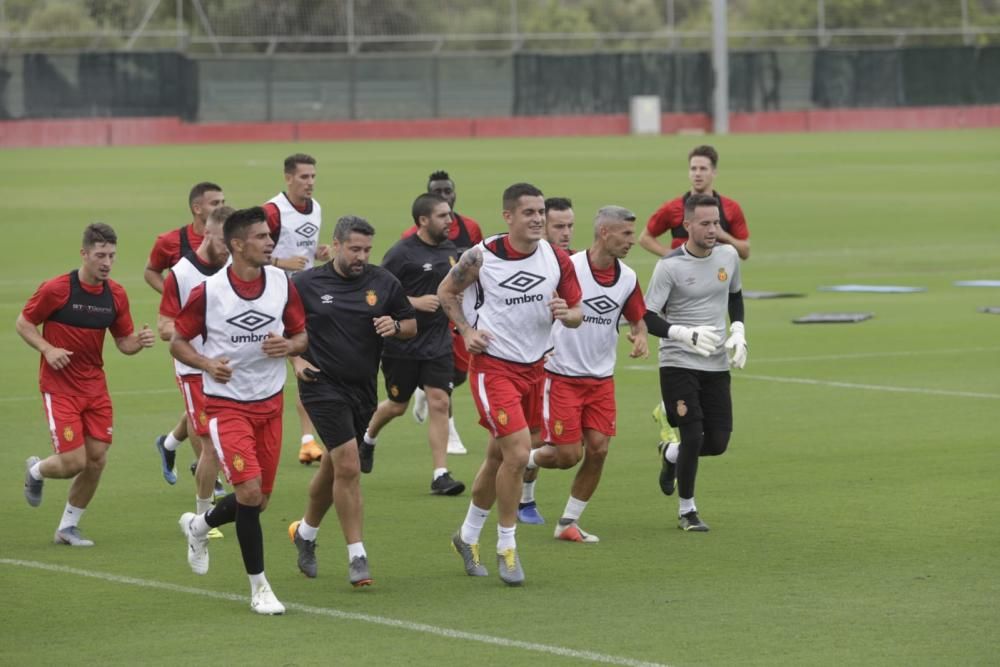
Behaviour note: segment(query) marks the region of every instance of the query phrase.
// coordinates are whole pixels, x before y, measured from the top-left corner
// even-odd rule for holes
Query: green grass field
[[[744,289],[801,291],[807,298],[747,302],[749,364],[734,376],[735,432],[727,455],[702,461],[697,505],[713,532],[689,535],[676,529],[676,499],[660,495],[651,410],[658,392],[654,359],[636,363],[620,352],[618,377],[619,427],[601,486],[580,523],[602,543],[581,546],[552,540],[552,525],[565,503],[572,472],[543,471],[537,490],[547,526],[521,526],[517,539],[528,579],[523,589],[508,589],[496,578],[491,553],[496,512],[482,535],[490,579],[468,579],[448,544],[469,499],[431,497],[425,431],[406,416],[383,431],[373,474],[364,478],[366,541],[376,586],[355,592],[346,582],[346,549],[333,513],[319,534],[320,577],[310,581],[299,575],[285,526],[302,514],[310,471],[296,462],[298,421],[288,408],[283,466],[264,523],[268,578],[290,613],[274,618],[253,615],[233,526],[211,546],[212,568],[205,578],[190,573],[176,519],[193,508],[193,484],[185,474],[174,488],[163,483],[152,442],[173,424],[181,409],[165,344],[128,359],[109,346],[105,358],[116,413],[115,442],[100,490],[81,525],[98,546],[76,550],[51,544],[69,483],[48,480],[42,507],[30,508],[22,498],[23,459],[50,451],[36,384],[38,357],[14,334],[14,318],[39,282],[78,265],[79,234],[88,221],[105,220],[119,231],[119,261],[112,275],[129,289],[136,324],[155,323],[157,300],[140,276],[154,235],[187,221],[186,192],[196,180],[217,180],[234,206],[259,204],[280,189],[282,157],[299,149],[317,155],[326,237],[336,216],[349,212],[367,216],[377,227],[375,261],[408,223],[409,206],[432,170],[447,168],[458,181],[458,210],[479,219],[486,232],[501,231],[499,193],[511,182],[524,179],[576,202],[578,248],[589,243],[591,214],[602,204],[625,204],[644,220],[660,202],[684,190],[691,137],[240,145],[4,151],[0,156],[5,256],[0,282],[0,408],[6,443],[0,451],[1,664],[149,664],[554,665],[599,662],[621,665],[996,664],[1000,639],[999,450],[993,428],[1000,406],[1000,317],[978,313],[978,306],[1000,305],[1000,289],[953,288],[953,280],[1000,278],[1000,131],[966,132],[735,136],[713,139],[722,156],[717,188],[742,202],[752,229],[753,255],[744,266]],[[467,387],[455,393],[459,425],[471,455],[450,458],[455,476],[471,484],[485,445]],[[925,293],[887,295],[819,293],[817,287],[840,282],[927,286]],[[792,318],[815,311],[873,311],[875,319],[854,325],[793,325]],[[636,246],[629,259],[645,288],[655,259]],[[186,470],[190,450],[183,449],[177,467]]]

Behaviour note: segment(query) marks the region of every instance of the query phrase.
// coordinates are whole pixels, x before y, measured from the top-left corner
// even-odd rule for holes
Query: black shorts
[[[300,394],[304,407],[327,450],[331,450],[354,439],[360,443],[377,406],[377,397],[374,392],[374,386],[353,386],[324,383],[319,392],[309,391],[313,387],[302,388],[305,383],[299,382]]]
[[[732,405],[730,388],[731,380],[729,371],[706,371],[675,367],[660,367],[661,396],[671,425],[676,426],[696,421],[702,421],[704,431],[731,432],[733,427]]]
[[[388,398],[394,402],[407,403],[417,387],[430,387],[443,389],[450,395],[453,388],[454,364],[452,355],[450,354],[432,359],[407,359],[382,357],[382,369]]]

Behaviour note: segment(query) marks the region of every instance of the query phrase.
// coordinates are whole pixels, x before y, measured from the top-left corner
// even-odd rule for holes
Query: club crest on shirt
[[[722,282],[726,281],[728,279],[728,275],[725,268],[720,267],[717,276],[719,281]]]
[[[245,469],[245,463],[241,456],[235,453],[232,460],[233,467],[236,471],[241,472]]]
[[[368,290],[365,297],[366,301],[369,306],[373,307],[377,304],[378,300],[375,290]]]
[[[497,419],[498,423],[502,426],[506,426],[508,422],[508,416],[504,409],[499,409],[497,412]]]
[[[564,428],[563,422],[560,420],[556,420],[554,423],[553,430],[556,436],[562,435]]]
[[[75,434],[73,430],[70,426],[65,426],[63,433],[63,437],[66,442],[71,442],[73,439]]]

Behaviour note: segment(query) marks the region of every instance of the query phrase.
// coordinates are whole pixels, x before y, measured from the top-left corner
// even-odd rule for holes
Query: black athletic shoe
[[[660,442],[657,447],[661,462],[661,469],[659,475],[659,485],[661,490],[665,495],[669,496],[673,494],[675,489],[676,471],[676,463],[671,463],[665,458],[665,454],[667,443]]]
[[[678,528],[685,531],[700,532],[708,532],[710,527],[700,519],[696,511],[693,510],[685,514],[681,515],[679,519]]]
[[[190,471],[193,477],[196,473],[196,472],[198,461],[193,461],[190,465]]]
[[[374,460],[374,455],[375,445],[371,445],[362,441],[359,443],[358,447],[360,463],[360,469],[362,473],[371,473],[373,468]]]
[[[432,494],[439,495],[453,496],[461,494],[465,490],[465,485],[460,481],[453,479],[450,473],[446,472],[431,482],[430,488]]]

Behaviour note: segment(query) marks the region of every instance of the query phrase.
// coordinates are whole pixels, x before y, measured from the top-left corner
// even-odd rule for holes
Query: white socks
[[[664,457],[669,463],[676,464],[679,450],[679,443],[671,442],[668,446],[664,452]]]
[[[694,498],[687,499],[683,498],[679,498],[679,515],[683,515],[696,510]]]
[[[364,442],[372,446],[375,446],[377,442],[377,437],[373,438],[369,435],[368,431],[366,430],[363,437]]]
[[[589,502],[580,500],[571,496],[568,500],[561,518],[570,519],[573,521],[578,521]]]
[[[534,496],[535,480],[530,482],[524,482],[522,488],[522,497],[520,502],[523,504],[526,503],[534,502],[535,498]]]
[[[348,562],[350,563],[355,557],[366,557],[366,552],[362,542],[347,544],[348,556]]]
[[[319,527],[314,527],[309,525],[304,518],[299,522],[298,529],[299,535],[304,539],[308,541],[315,541]]]
[[[77,526],[86,508],[80,508],[73,506],[67,501],[58,530],[63,530],[67,528]]]
[[[497,553],[500,554],[509,549],[515,549],[516,547],[515,535],[516,529],[516,524],[510,528],[497,525],[498,534]]]
[[[269,584],[263,571],[258,574],[249,574],[248,576],[250,581],[252,594],[257,594],[260,589],[265,587],[269,588]]]
[[[168,451],[176,451],[177,447],[181,444],[181,441],[176,438],[171,431],[166,437],[163,444],[164,448]]]
[[[306,434],[301,437],[300,443],[301,445],[305,445],[312,441],[315,441],[314,435],[310,434]]]
[[[471,502],[470,502],[466,517],[460,529],[460,536],[462,541],[468,544],[478,544],[480,535],[485,522],[489,515],[490,509],[485,510],[477,507]]]
[[[206,513],[212,508],[213,504],[213,500],[211,497],[203,499],[196,496],[196,514],[201,515]]]
[[[37,481],[41,481],[44,478],[40,470],[41,461],[39,461],[29,468],[29,473],[32,478]]]
[[[433,475],[432,479],[435,480],[444,474],[448,473],[448,468],[434,468]]]

